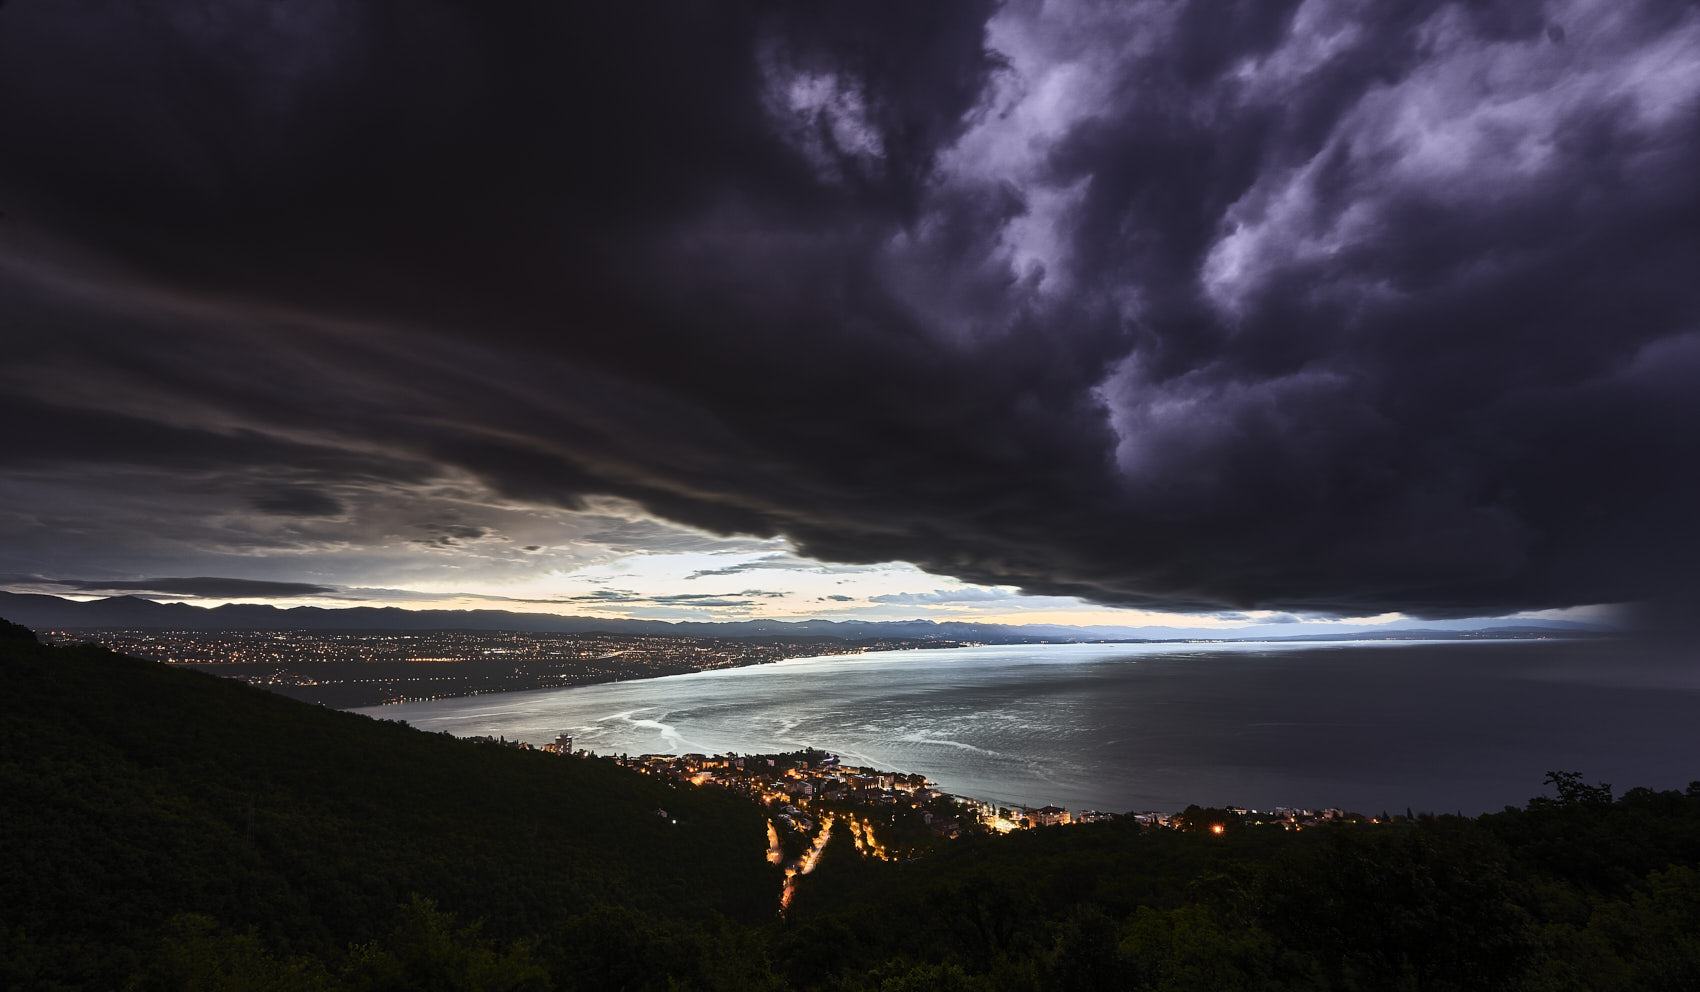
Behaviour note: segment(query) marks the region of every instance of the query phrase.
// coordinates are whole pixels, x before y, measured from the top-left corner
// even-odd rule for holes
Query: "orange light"
[[[1219,835],[1223,833],[1225,828],[1222,824],[1214,824],[1211,828],[1212,833]]]

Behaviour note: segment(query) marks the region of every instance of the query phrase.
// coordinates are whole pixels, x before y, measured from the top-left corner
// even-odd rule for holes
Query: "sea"
[[[493,735],[540,745],[570,733],[577,747],[604,753],[772,753],[812,747],[838,754],[845,763],[925,775],[946,792],[996,803],[1116,812],[1175,812],[1188,806],[1339,808],[1375,816],[1387,811],[1483,814],[1541,795],[1549,770],[1578,771],[1591,783],[1679,790],[1700,777],[1700,659],[1691,651],[1603,638],[1445,641],[1246,642],[985,646],[832,656],[626,682],[405,703],[356,711],[458,736]]]

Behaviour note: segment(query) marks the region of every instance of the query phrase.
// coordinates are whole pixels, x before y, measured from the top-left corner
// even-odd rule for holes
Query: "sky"
[[[1367,4],[1316,0],[668,5],[321,0],[12,0],[0,12],[0,579],[4,590],[191,601],[487,607],[686,620],[813,616],[1221,626],[1277,620],[1406,622],[1492,616],[1603,617],[1611,604],[1692,601],[1700,542],[1700,5],[1669,0]]]

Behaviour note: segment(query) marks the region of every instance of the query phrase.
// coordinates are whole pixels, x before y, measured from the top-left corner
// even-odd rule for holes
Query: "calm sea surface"
[[[1546,770],[1581,770],[1589,781],[1678,789],[1700,776],[1700,661],[1690,652],[1657,652],[1615,641],[1366,642],[1005,646],[895,652],[803,660],[639,681],[402,704],[358,711],[456,735],[502,735],[543,745],[563,731],[598,753],[772,752],[812,746],[840,754],[847,762],[927,775],[947,791],[993,801],[1110,811],[1177,810],[1187,805],[1336,806],[1376,814],[1385,809],[1485,812],[1539,795]]]

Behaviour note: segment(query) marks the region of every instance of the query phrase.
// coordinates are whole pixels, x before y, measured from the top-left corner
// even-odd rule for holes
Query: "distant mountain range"
[[[712,637],[841,638],[845,639],[892,638],[1010,643],[1069,641],[1205,639],[1218,640],[1334,640],[1367,637],[1412,639],[1453,637],[1465,634],[1483,636],[1582,635],[1612,632],[1608,626],[1564,621],[1470,620],[1435,622],[1419,628],[1390,629],[1376,626],[1309,623],[1266,624],[1227,629],[1148,626],[1005,625],[950,621],[774,620],[703,622],[600,618],[488,610],[410,610],[391,607],[326,608],[306,606],[282,608],[261,604],[233,604],[210,608],[124,596],[81,602],[48,595],[0,592],[0,617],[37,629],[320,630],[507,630],[544,633],[604,633]]]

